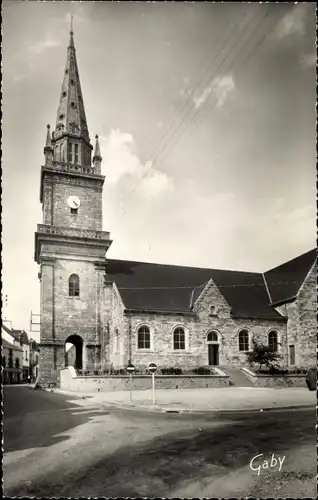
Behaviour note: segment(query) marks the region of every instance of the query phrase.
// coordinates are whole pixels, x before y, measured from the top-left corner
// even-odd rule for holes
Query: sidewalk
[[[76,397],[89,398],[89,404],[99,404],[126,409],[133,409],[164,412],[196,412],[259,411],[272,409],[308,407],[316,408],[316,391],[309,392],[307,388],[288,388],[276,389],[270,388],[226,387],[221,389],[199,389],[157,390],[155,394],[155,405],[152,400],[152,390],[132,391],[132,402],[130,402],[130,391],[122,391],[86,393],[65,391],[58,389],[46,389],[50,391]]]

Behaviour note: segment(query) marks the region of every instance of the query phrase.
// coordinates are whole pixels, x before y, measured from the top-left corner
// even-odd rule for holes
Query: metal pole
[[[130,401],[132,404],[132,373],[130,373]]]
[[[152,396],[154,406],[156,404],[155,397],[155,373],[152,373]]]

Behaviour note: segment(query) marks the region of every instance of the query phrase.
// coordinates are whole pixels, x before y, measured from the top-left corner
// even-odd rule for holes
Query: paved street
[[[223,416],[210,414],[163,414],[117,409],[109,409],[90,400],[22,387],[4,387],[4,492],[6,496],[44,496],[169,497],[243,497],[249,495],[256,497],[290,497],[295,498],[316,497],[316,454],[315,409],[278,411],[249,414],[240,413]],[[266,460],[270,462],[273,453],[275,460],[283,459],[282,467],[258,468]],[[261,454],[254,462],[256,470],[251,470],[250,463],[255,456]]]

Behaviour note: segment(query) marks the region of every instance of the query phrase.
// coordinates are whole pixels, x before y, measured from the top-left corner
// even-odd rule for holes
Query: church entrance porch
[[[208,364],[211,366],[215,366],[219,365],[219,346],[218,344],[214,344],[210,343],[212,344],[208,344]]]
[[[83,367],[83,340],[81,336],[74,334],[76,335],[71,335],[66,339],[65,344],[65,367],[69,366],[73,366],[77,370],[81,370]]]
[[[210,331],[212,332],[208,332],[206,339],[207,339],[208,353],[208,364],[211,366],[218,366],[219,364],[219,335],[217,331]]]

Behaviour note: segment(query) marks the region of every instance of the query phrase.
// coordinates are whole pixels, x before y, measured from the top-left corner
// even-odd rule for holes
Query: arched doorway
[[[83,340],[81,336],[74,334],[76,335],[71,335],[66,339],[65,344],[65,367],[70,366],[74,366],[75,369],[80,370],[83,368]]]
[[[218,332],[214,331],[209,331],[206,338],[208,347],[208,364],[211,366],[218,366],[219,364],[219,341]]]

